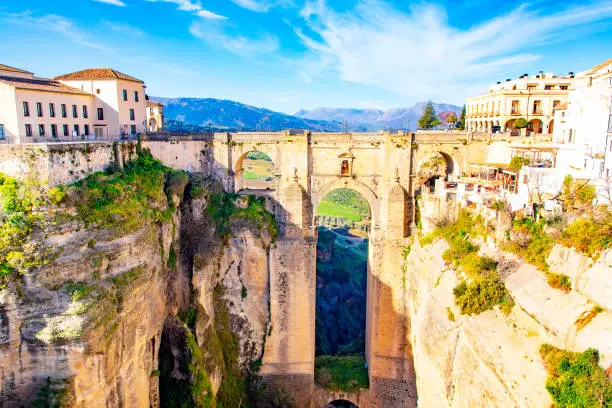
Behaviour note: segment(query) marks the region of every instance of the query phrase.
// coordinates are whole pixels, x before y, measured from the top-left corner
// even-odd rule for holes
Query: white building
[[[612,102],[612,59],[585,71],[577,74],[575,78],[574,87],[570,90],[567,102],[557,110],[555,120],[558,124],[554,131],[553,138],[554,143],[575,146],[576,153],[569,165],[576,170],[582,170],[591,178],[601,177],[604,173],[604,154],[612,148],[612,144],[608,139],[608,132]]]
[[[133,136],[146,131],[145,86],[143,81],[109,68],[89,69],[64,75],[51,79],[34,77],[34,73],[0,64],[0,139],[10,143],[28,143],[35,142],[112,139]]]

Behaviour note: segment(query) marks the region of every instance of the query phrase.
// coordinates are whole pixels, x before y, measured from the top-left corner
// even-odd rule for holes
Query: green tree
[[[528,125],[528,124],[527,120],[521,117],[521,118],[516,119],[514,123],[514,127],[517,129],[522,129],[527,127]]]
[[[456,124],[455,128],[461,130],[465,129],[465,123],[466,111],[466,107],[464,103],[463,107],[462,112],[459,119]]]
[[[418,122],[419,127],[425,129],[431,129],[441,123],[437,116],[435,110],[431,101],[429,101],[426,106],[422,115]]]
[[[447,119],[447,123],[450,124],[457,122],[457,117],[454,115],[450,115]]]

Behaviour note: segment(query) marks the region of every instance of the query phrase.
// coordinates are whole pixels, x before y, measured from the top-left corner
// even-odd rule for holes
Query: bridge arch
[[[277,190],[277,182],[278,166],[271,155],[267,152],[254,148],[244,152],[237,157],[233,170],[235,191],[237,192],[244,189],[263,190]],[[256,164],[258,161],[264,163],[263,167]]]
[[[326,195],[334,190],[341,189],[351,189],[357,191],[367,201],[370,208],[371,216],[371,227],[373,228],[380,225],[380,199],[372,189],[365,184],[348,177],[339,177],[325,184],[312,194],[312,209],[316,210],[323,199]]]

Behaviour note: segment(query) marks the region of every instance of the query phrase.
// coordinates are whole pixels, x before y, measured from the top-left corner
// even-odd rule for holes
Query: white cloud
[[[135,37],[141,36],[145,33],[142,30],[134,26],[128,24],[113,22],[104,20],[101,22],[103,27],[111,31],[126,34]]]
[[[215,47],[219,47],[238,55],[242,56],[246,56],[265,53],[271,53],[277,51],[279,47],[278,40],[276,37],[269,34],[264,34],[258,37],[253,38],[249,37],[230,35],[225,32],[222,27],[211,25],[204,25],[196,21],[190,25],[189,32],[195,37],[200,39],[209,45]]]
[[[208,10],[202,9],[194,13],[198,16],[205,19],[221,20],[225,20],[228,18],[227,17],[217,14]]]
[[[70,39],[73,43],[107,52],[112,50],[98,43],[93,42],[89,40],[89,36],[78,27],[73,21],[62,16],[52,14],[36,16],[29,10],[18,13],[8,13],[0,14],[0,18],[8,23],[24,25],[49,30],[62,35]]]
[[[463,95],[484,91],[491,78],[504,78],[515,68],[521,69],[524,64],[542,58],[536,51],[530,51],[544,44],[557,41],[566,34],[567,29],[612,17],[612,2],[597,3],[586,7],[574,7],[554,13],[542,13],[523,7],[467,29],[457,29],[448,23],[445,10],[435,5],[425,4],[412,6],[408,13],[402,12],[379,0],[361,0],[352,11],[336,12],[327,7],[324,0],[307,1],[300,14],[307,24],[307,33],[297,28],[296,33],[308,51],[303,60],[309,65],[301,74],[313,75],[331,71],[337,73],[344,80],[359,83],[373,85],[402,94],[423,98],[452,95],[457,92]]]
[[[145,0],[151,2],[160,2],[176,4],[178,10],[189,12],[197,16],[205,19],[224,20],[228,18],[208,10],[204,9],[200,1],[198,0]]]
[[[123,1],[119,0],[94,0],[94,1],[107,4],[123,7],[126,5]]]
[[[293,5],[293,0],[230,0],[239,6],[252,11],[259,12],[268,12],[271,8],[279,6],[286,7]]]

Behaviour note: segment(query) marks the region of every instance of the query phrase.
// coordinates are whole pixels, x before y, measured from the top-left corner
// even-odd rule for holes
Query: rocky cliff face
[[[601,275],[612,268],[611,251],[602,254],[596,262],[564,247],[556,246],[548,260],[552,272],[567,273],[580,283],[569,294],[549,287],[544,274],[511,254],[499,250],[490,242],[481,246],[481,253],[499,260],[503,258],[508,267],[502,277],[515,302],[511,312],[507,315],[498,308],[476,315],[462,315],[454,302],[453,290],[460,280],[456,271],[445,264],[441,255],[448,246],[443,239],[423,247],[414,243],[406,259],[406,284],[409,289],[407,301],[412,323],[411,340],[413,344],[419,401],[419,407],[537,407],[550,406],[552,402],[544,384],[548,374],[538,351],[543,342],[561,348],[576,351],[583,351],[590,347],[598,349],[601,356],[600,365],[606,370],[612,363],[612,313],[605,302],[612,294]],[[597,304],[603,307],[602,311],[585,319]]]
[[[268,248],[271,242],[270,228],[261,230],[252,221],[253,208],[261,212],[264,205],[247,200],[241,204],[222,194],[219,187],[196,177],[188,184],[183,183],[166,190],[167,200],[162,196],[160,208],[177,207],[172,215],[155,221],[143,220],[139,227],[124,233],[81,223],[71,216],[35,231],[30,240],[53,250],[54,258],[7,283],[0,295],[0,406],[157,407],[164,398],[187,398],[200,405],[220,397],[231,407],[235,398],[244,398],[250,364],[261,357],[268,327]],[[207,210],[211,200],[223,198],[228,213],[210,215]],[[249,208],[249,215],[241,213],[240,204]],[[172,395],[178,388],[184,392]]]

